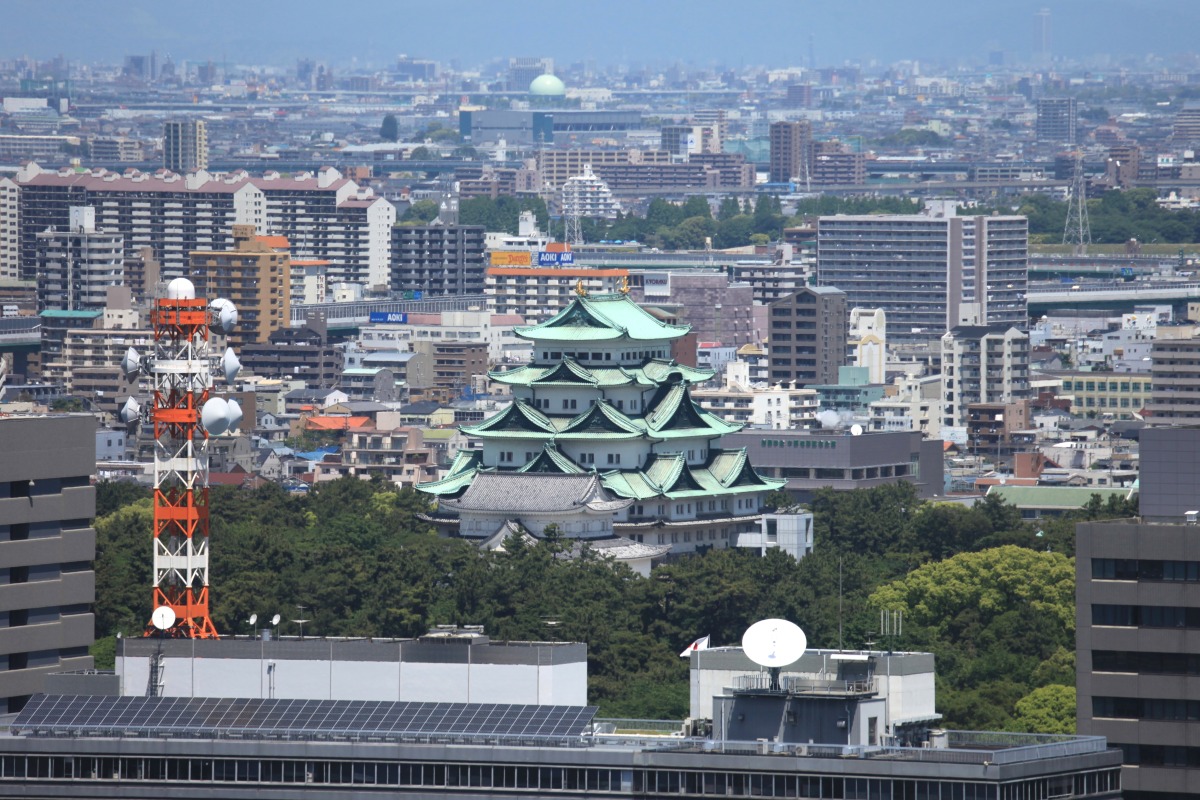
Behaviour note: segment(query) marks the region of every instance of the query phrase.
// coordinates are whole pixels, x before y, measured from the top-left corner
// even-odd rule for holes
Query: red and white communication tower
[[[180,277],[169,282],[164,296],[156,299],[150,316],[154,334],[154,353],[146,359],[130,347],[121,363],[126,376],[131,378],[141,373],[153,378],[153,398],[147,421],[153,426],[155,442],[152,617],[144,635],[183,638],[218,638],[209,610],[209,439],[237,427],[243,413],[237,402],[209,396],[218,372],[231,384],[241,367],[235,354],[228,347],[218,363],[210,356],[210,331],[230,332],[237,323],[237,310],[230,301],[197,299],[193,283]],[[142,419],[142,406],[131,396],[120,413],[127,423]]]

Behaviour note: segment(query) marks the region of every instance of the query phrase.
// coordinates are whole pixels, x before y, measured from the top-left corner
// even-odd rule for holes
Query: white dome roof
[[[530,94],[541,96],[560,96],[565,95],[565,85],[562,80],[551,74],[543,74],[534,79],[531,83],[529,89]]]

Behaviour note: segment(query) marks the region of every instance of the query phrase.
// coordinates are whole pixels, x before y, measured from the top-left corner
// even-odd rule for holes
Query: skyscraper
[[[163,143],[164,165],[167,169],[176,172],[186,172],[207,169],[208,161],[208,148],[206,124],[203,120],[177,120],[164,123],[164,139]]]
[[[810,123],[806,121],[780,121],[771,124],[769,131],[769,180],[773,183],[786,183],[795,178],[803,179],[807,177],[805,159],[812,136]]]
[[[1074,144],[1076,140],[1077,106],[1075,98],[1069,97],[1045,97],[1037,99],[1036,110],[1036,137],[1039,142],[1055,145]]]

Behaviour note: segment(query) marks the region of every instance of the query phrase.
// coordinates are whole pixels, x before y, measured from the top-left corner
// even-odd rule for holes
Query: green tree
[[[429,223],[439,215],[440,208],[437,202],[432,200],[422,200],[411,204],[401,217],[398,223],[405,224],[420,225]]]
[[[408,159],[412,161],[427,161],[436,160],[438,156],[435,151],[423,145],[414,148],[409,154]]]
[[[388,114],[383,117],[379,133],[380,139],[384,141],[395,142],[399,140],[399,127],[397,118],[392,114]]]
[[[717,220],[723,222],[743,214],[743,210],[739,201],[736,197],[730,196],[726,196],[722,201],[718,209]]]
[[[693,195],[686,200],[682,207],[681,214],[685,220],[690,218],[697,217],[711,219],[711,209],[707,200],[704,196]]]
[[[1023,732],[1057,734],[1076,734],[1076,689],[1072,686],[1052,684],[1034,689],[1015,703],[1016,714],[1014,718],[1014,729]]]

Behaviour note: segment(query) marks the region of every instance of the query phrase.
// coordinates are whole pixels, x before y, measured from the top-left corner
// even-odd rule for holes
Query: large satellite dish
[[[272,618],[271,622],[272,626],[277,626],[281,619],[281,614],[275,614]]]
[[[781,619],[766,619],[755,623],[746,630],[742,639],[743,652],[754,662],[767,668],[781,668],[796,662],[805,653],[807,646],[806,635],[798,626],[789,621]]]
[[[171,607],[167,606],[159,606],[152,612],[151,621],[153,625],[157,630],[164,631],[173,626],[177,618],[175,613]]]
[[[256,624],[258,617],[256,612],[249,617],[248,623],[252,626]]]

